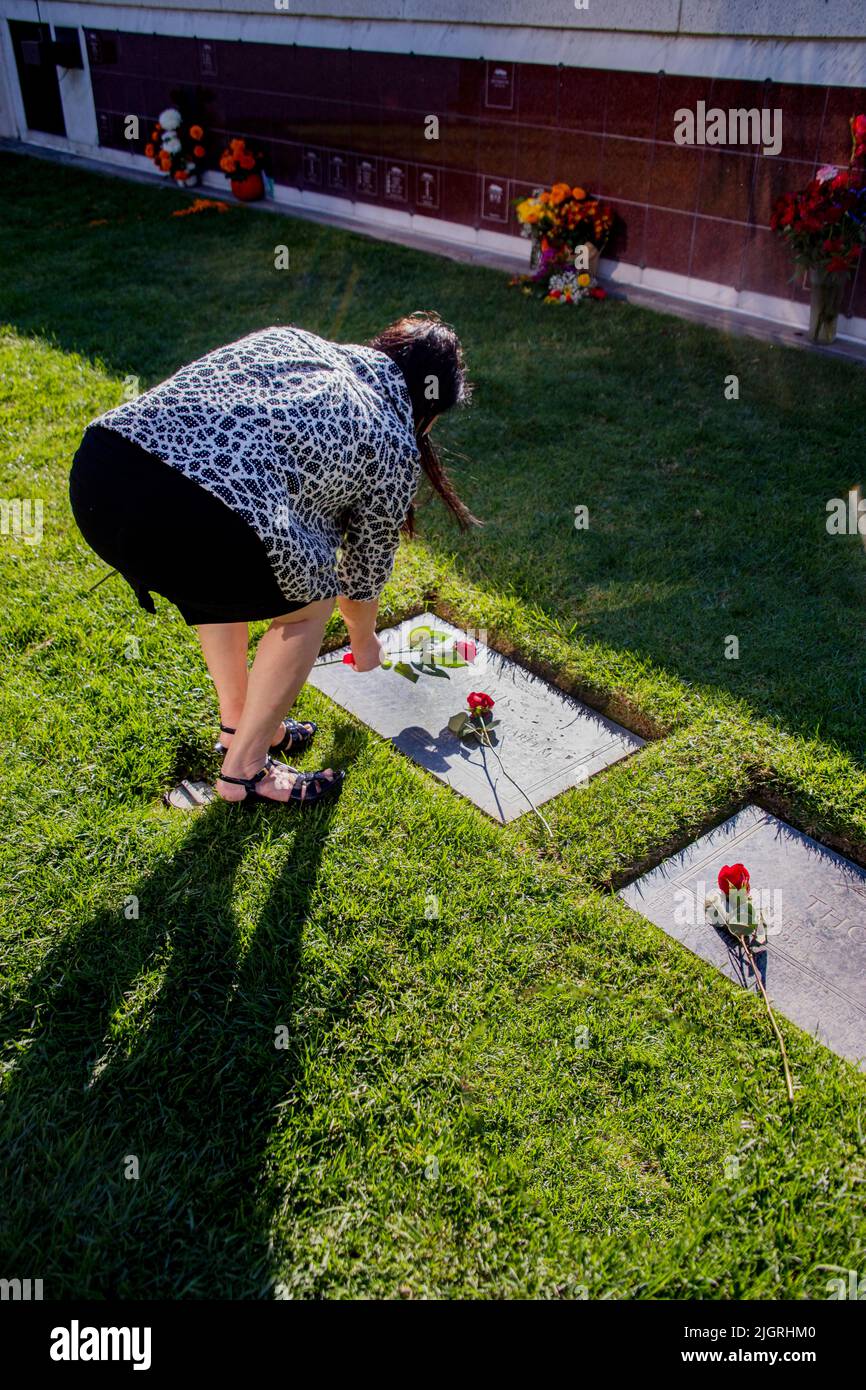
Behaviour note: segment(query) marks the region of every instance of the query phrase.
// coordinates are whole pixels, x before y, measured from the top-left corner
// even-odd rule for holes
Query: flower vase
[[[264,184],[260,172],[254,172],[241,179],[232,178],[231,183],[232,192],[237,199],[247,202],[261,199],[264,195]]]
[[[595,282],[598,275],[598,270],[600,258],[600,253],[597,247],[591,242],[587,242],[583,244],[587,253],[587,259],[586,270]],[[580,247],[576,247],[574,255],[576,263]]]
[[[808,335],[810,341],[820,344],[829,344],[835,341],[837,330],[837,324],[848,277],[836,273],[828,274],[822,267],[811,267],[809,271],[809,280],[811,289],[810,316]]]

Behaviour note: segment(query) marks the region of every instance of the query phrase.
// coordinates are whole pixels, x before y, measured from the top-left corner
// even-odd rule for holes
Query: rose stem
[[[497,759],[504,776],[512,783],[526,800],[534,813],[542,823],[549,838],[553,841],[554,837],[549,824],[524,790],[506,770],[498,753],[492,744],[483,726],[476,726],[481,736],[482,745],[487,746]]]
[[[753,971],[754,977],[763,997],[771,1023],[779,1043],[781,1052],[789,1102],[794,1103],[794,1092],[784,1040],[776,1022],[771,1005],[759,973],[754,957],[746,939],[734,936],[741,943],[746,953]]]

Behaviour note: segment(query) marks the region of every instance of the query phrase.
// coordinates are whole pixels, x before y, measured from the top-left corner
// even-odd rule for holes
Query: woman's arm
[[[337,600],[339,608],[349,634],[351,648],[355,663],[355,670],[361,672],[374,669],[380,665],[383,648],[375,633],[375,625],[380,599],[366,600],[355,600],[342,595]]]
[[[374,487],[363,501],[355,505],[346,516],[337,567],[337,576],[340,590],[338,605],[349,632],[356,671],[371,671],[381,663],[382,648],[375,634],[375,626],[381,592],[392,572],[402,524],[410,501],[405,487],[401,490],[389,482]]]

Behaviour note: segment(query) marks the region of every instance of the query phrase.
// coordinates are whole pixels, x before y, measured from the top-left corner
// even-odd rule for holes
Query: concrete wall
[[[295,17],[423,23],[484,25],[501,28],[573,29],[673,35],[723,35],[794,38],[863,38],[866,34],[863,0],[589,0],[586,10],[577,9],[573,0],[287,0],[285,13]],[[228,14],[249,13],[261,15],[276,8],[259,0],[219,0],[207,5],[198,0],[149,0],[148,8],[161,11],[182,10]],[[91,0],[94,5],[139,10],[138,4],[118,5],[116,0]],[[37,5],[28,3],[34,15]]]

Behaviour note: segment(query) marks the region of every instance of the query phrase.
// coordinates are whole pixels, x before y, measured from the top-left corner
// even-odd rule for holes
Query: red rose
[[[741,862],[730,866],[724,866],[720,871],[718,877],[718,884],[721,891],[727,895],[733,890],[745,889],[747,893],[750,888],[750,878],[748,870]]]
[[[866,139],[866,114],[860,114],[852,119],[852,129],[854,137],[858,140]]]
[[[343,655],[342,660],[343,664],[351,665],[355,665],[355,660],[351,650]]]
[[[481,692],[471,692],[467,697],[467,703],[471,711],[483,710],[489,710],[493,708],[495,702],[488,694]]]
[[[477,648],[475,642],[468,638],[466,641],[461,640],[454,643],[454,648],[455,654],[468,663],[474,662],[477,654]]]
[[[600,287],[594,287],[589,290],[589,296],[597,300],[604,300],[607,296],[607,291]]]

